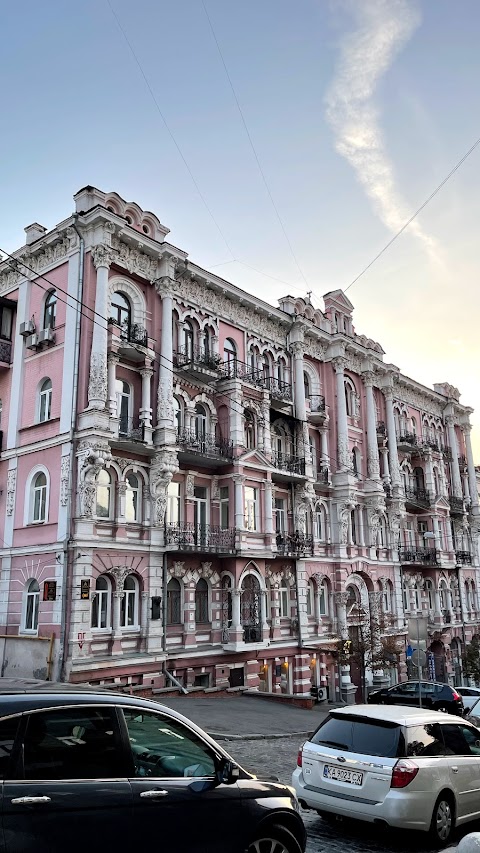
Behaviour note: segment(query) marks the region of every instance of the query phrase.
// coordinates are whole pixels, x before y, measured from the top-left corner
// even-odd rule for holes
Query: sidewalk
[[[315,730],[328,713],[332,706],[320,703],[310,710],[300,708],[253,696],[240,696],[221,698],[191,698],[183,696],[165,698],[163,704],[186,716],[218,740],[252,739],[272,739],[291,736],[306,737]]]

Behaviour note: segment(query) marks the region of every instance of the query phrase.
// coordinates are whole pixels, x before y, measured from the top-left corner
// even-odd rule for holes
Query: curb
[[[209,731],[208,733],[210,736],[218,741],[244,741],[267,740],[272,740],[294,738],[307,738],[311,736],[312,731],[295,732],[267,734],[253,734],[243,735],[219,732],[213,732]]]

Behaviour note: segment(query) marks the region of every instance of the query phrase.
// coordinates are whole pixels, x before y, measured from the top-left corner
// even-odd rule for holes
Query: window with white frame
[[[351,380],[346,377],[344,381],[344,386],[345,398],[346,404],[347,416],[352,417],[356,417],[358,413],[357,412],[357,397],[356,390]]]
[[[112,294],[111,303],[111,316],[115,323],[121,327],[125,328],[131,325],[131,306],[127,297],[121,291],[116,291]]]
[[[124,594],[121,602],[120,625],[124,628],[134,628],[139,626],[139,604],[138,583],[137,578],[133,575],[128,575],[125,579],[123,589]]]
[[[229,529],[229,486],[221,486],[219,491],[220,503],[219,501],[220,521],[220,525],[221,529]]]
[[[315,597],[316,589],[314,580],[310,578],[307,585],[307,599],[306,603],[307,613],[308,616],[315,616]]]
[[[111,581],[104,575],[100,575],[96,580],[94,593],[92,598],[91,613],[91,627],[96,630],[107,629],[111,628]]]
[[[415,583],[413,588],[414,590],[415,607],[416,611],[420,611],[420,591],[419,587],[417,583]]]
[[[352,467],[354,476],[359,477],[361,476],[361,458],[359,449],[355,446],[352,451]]]
[[[97,476],[96,485],[96,517],[102,519],[107,519],[111,518],[112,508],[112,488],[111,477],[109,473],[106,469],[101,469]]]
[[[287,581],[282,581],[282,585],[280,587],[278,591],[279,595],[279,616],[283,618],[290,618],[290,589],[286,582]]]
[[[428,609],[432,613],[435,609],[435,596],[433,582],[429,579],[425,579],[425,587]]]
[[[132,390],[130,385],[125,380],[116,380],[117,408],[117,412],[119,420],[119,434],[124,435],[128,434],[132,419]]]
[[[308,375],[305,371],[303,374],[304,393],[305,399],[308,403],[310,399],[310,380]]]
[[[447,593],[447,588],[445,582],[440,582],[439,588],[440,604],[440,608],[443,610],[447,608],[447,600],[448,602]]]
[[[384,516],[381,516],[378,531],[378,543],[380,547],[387,547],[388,543],[388,539],[387,526],[386,520]]]
[[[40,590],[39,585],[36,579],[32,579],[27,582],[25,590],[24,612],[23,623],[23,631],[26,632],[36,633],[38,630],[39,608]]]
[[[226,338],[225,343],[224,341],[223,359],[227,369],[227,375],[234,376],[235,372],[235,366],[237,358],[237,352],[235,343],[230,338]]]
[[[347,616],[358,616],[361,603],[359,591],[355,585],[351,585],[346,588],[347,595],[347,599],[346,608]]]
[[[275,531],[282,534],[286,532],[287,527],[286,516],[286,502],[284,498],[275,498],[274,504],[275,524]]]
[[[192,360],[194,351],[194,329],[192,323],[189,321],[185,321],[183,329],[183,353],[188,360]]]
[[[351,537],[353,543],[355,544],[357,543],[357,539],[356,516],[356,512],[355,510],[351,510],[350,515]]]
[[[249,486],[245,486],[244,491],[244,519],[245,529],[251,531],[256,531],[258,528],[258,488]]]
[[[309,444],[310,452],[312,460],[312,467],[315,476],[318,470],[317,465],[317,449],[315,440],[314,436],[309,436]]]
[[[56,316],[57,296],[55,290],[51,290],[47,295],[44,306],[43,329],[55,329],[56,321]]]
[[[197,403],[195,407],[194,421],[194,425],[195,437],[200,441],[204,441],[207,433],[207,413],[205,407],[201,404]]]
[[[40,385],[38,403],[38,422],[44,422],[50,420],[51,416],[52,390],[52,381],[47,377]]]
[[[167,491],[167,523],[175,525],[179,525],[181,518],[181,484],[178,482],[170,481]]]
[[[132,472],[130,472],[125,476],[127,486],[125,496],[125,517],[127,522],[139,522],[141,519],[141,489],[138,476]]]
[[[321,542],[326,541],[327,537],[327,532],[326,511],[324,506],[318,503],[315,510],[314,519],[314,533],[315,539]]]
[[[384,585],[382,590],[383,594],[383,609],[384,613],[392,613],[393,609],[393,587],[390,581],[388,579]]]
[[[324,579],[319,586],[318,595],[319,593],[319,612],[320,616],[324,616],[328,614],[328,587],[327,583]]]
[[[209,623],[208,590],[208,585],[206,579],[200,578],[196,584],[195,593],[195,619],[196,623]]]
[[[47,516],[47,496],[48,486],[46,474],[41,470],[34,477],[32,481],[31,492],[31,512],[30,523],[45,523]]]
[[[403,607],[405,611],[409,611],[410,609],[409,590],[406,582],[404,579],[402,586]]]

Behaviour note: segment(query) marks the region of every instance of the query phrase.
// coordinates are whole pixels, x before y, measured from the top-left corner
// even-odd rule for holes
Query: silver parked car
[[[480,697],[480,688],[472,687],[461,686],[459,687],[455,687],[455,689],[460,695],[462,697],[465,710],[466,711],[470,710]]]
[[[448,842],[455,827],[480,818],[480,731],[466,719],[442,713],[403,706],[392,707],[361,705],[331,711],[311,738],[301,747],[292,781],[301,805],[306,808],[317,810],[322,817],[328,818],[335,815],[396,827],[430,832],[435,843],[442,846]]]

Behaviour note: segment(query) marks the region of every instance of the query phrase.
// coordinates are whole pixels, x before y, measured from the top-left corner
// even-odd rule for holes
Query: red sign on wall
[[[56,601],[56,594],[57,582],[53,580],[45,581],[43,587],[43,601]]]

